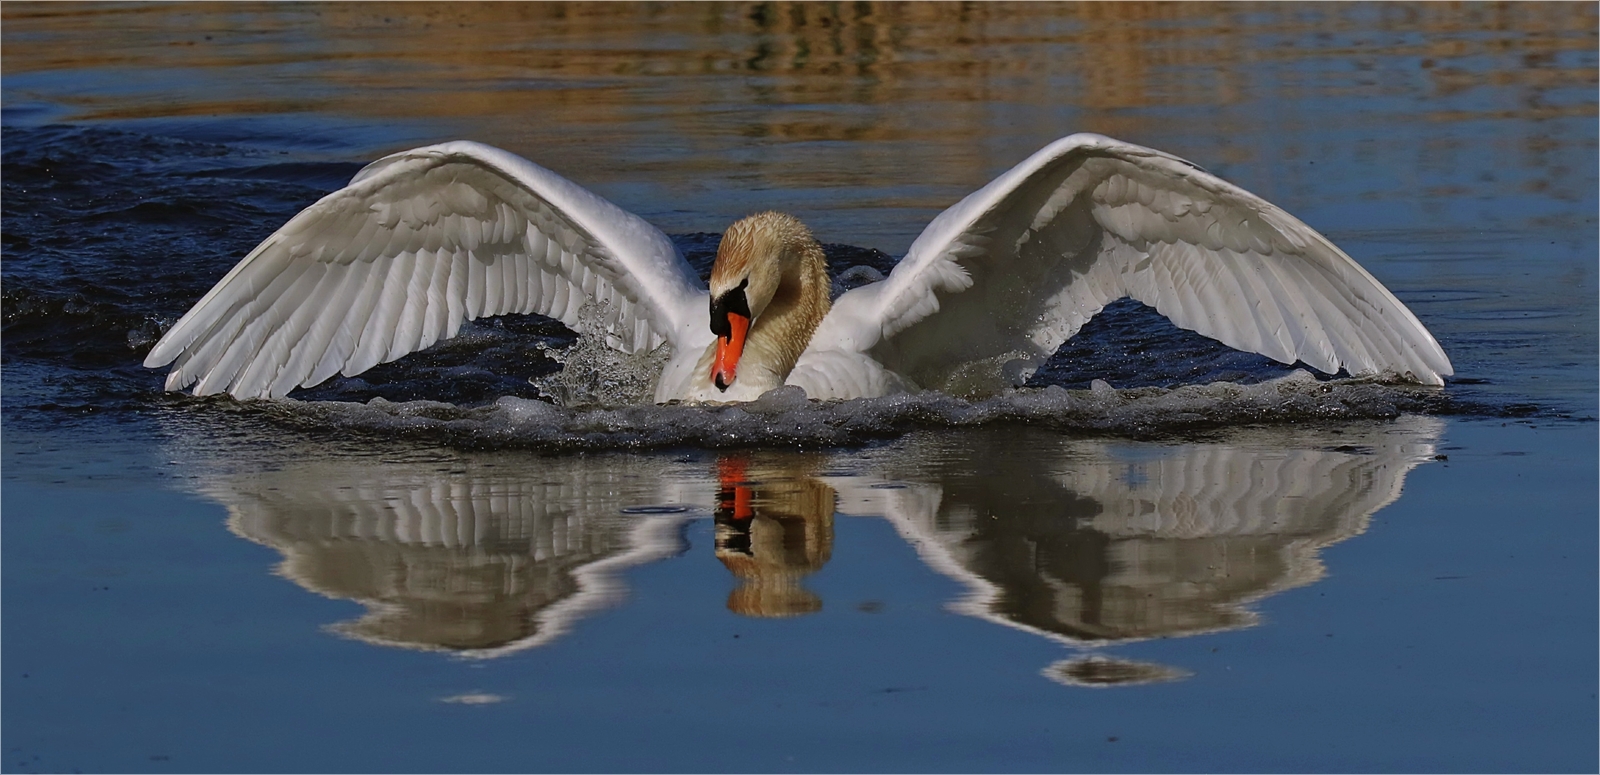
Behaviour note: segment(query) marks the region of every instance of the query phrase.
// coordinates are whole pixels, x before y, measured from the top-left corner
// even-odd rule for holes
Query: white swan
[[[628,353],[669,345],[674,352],[657,383],[656,400],[746,401],[786,382],[819,399],[866,397],[919,388],[971,393],[1019,383],[1107,303],[1127,295],[1151,306],[1179,325],[1240,349],[1334,373],[1396,376],[1438,386],[1454,370],[1434,338],[1400,301],[1330,241],[1283,210],[1173,155],[1097,135],[1077,133],[1054,142],[934,218],[885,280],[848,291],[830,307],[821,250],[798,220],[776,214],[752,216],[727,230],[706,292],[666,235],[640,218],[514,153],[471,142],[452,142],[396,153],[365,167],[348,185],[305,209],[253,250],[163,336],[144,362],[153,369],[173,362],[166,389],[276,398],[339,374],[353,375],[455,335],[463,321],[513,312],[545,314],[577,329],[584,299],[602,303],[605,341]]]

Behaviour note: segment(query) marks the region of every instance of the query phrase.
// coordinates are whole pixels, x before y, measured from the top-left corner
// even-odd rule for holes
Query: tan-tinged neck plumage
[[[780,386],[807,347],[816,328],[830,310],[830,284],[822,249],[802,222],[784,213],[764,212],[736,221],[725,233],[709,280],[713,304],[742,294],[752,318],[734,384],[743,383],[747,389],[758,388],[763,391]]]

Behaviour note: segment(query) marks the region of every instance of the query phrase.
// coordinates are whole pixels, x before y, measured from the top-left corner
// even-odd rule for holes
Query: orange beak
[[[712,373],[713,381],[719,390],[726,391],[735,379],[738,362],[742,354],[751,320],[750,318],[735,312],[728,312],[727,317],[729,332],[727,337],[717,337]]]

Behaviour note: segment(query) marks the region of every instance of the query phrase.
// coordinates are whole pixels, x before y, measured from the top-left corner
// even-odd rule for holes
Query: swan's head
[[[738,220],[725,231],[710,277],[710,327],[717,339],[711,380],[724,392],[734,380],[750,327],[771,304],[786,276],[797,276],[799,267],[809,251],[820,252],[808,229],[795,217],[775,212],[764,212]]]

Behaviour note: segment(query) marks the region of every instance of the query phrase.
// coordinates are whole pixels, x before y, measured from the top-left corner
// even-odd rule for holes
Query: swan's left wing
[[[1128,295],[1151,306],[1178,324],[1238,349],[1259,353],[1285,363],[1300,361],[1330,374],[1344,368],[1354,375],[1393,374],[1436,386],[1454,370],[1432,335],[1399,300],[1330,241],[1278,207],[1175,156],[1097,135],[1077,134],[1058,140],[933,219],[886,281],[842,295],[820,334],[845,343],[926,387],[962,392],[1021,380],[1109,302]]]
[[[707,338],[705,290],[668,238],[649,223],[553,172],[508,152],[479,143],[456,141],[393,154],[368,165],[346,186],[306,208],[248,254],[160,339],[144,363],[149,368],[174,363],[166,384],[168,391],[192,387],[197,396],[226,392],[239,398],[280,397],[297,387],[311,387],[339,372],[349,377],[456,335],[465,321],[508,313],[543,313],[581,331],[594,326],[610,345],[626,352],[649,351],[660,345],[700,347]],[[588,299],[599,303],[594,323],[586,323],[578,313]]]

